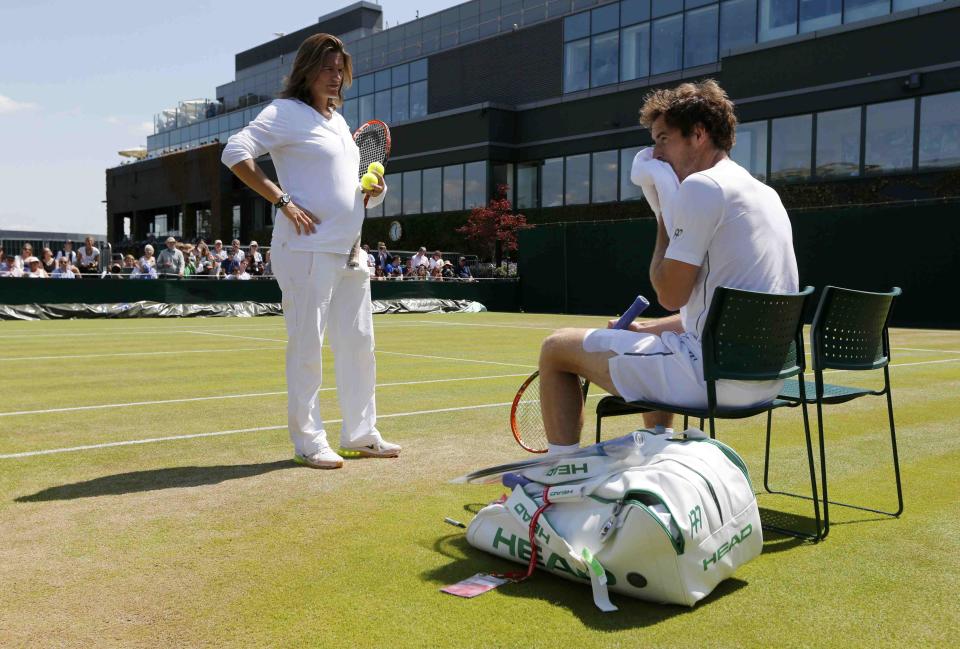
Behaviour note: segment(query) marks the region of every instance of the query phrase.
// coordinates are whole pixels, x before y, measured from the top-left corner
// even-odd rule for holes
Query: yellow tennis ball
[[[367,173],[362,176],[361,181],[361,185],[364,190],[373,190],[379,182],[379,181],[376,175],[372,173]]]
[[[384,167],[381,163],[377,162],[371,162],[368,168],[368,172],[378,174],[382,176],[385,171]]]

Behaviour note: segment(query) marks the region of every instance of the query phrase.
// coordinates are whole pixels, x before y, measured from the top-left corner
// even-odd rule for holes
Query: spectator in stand
[[[415,279],[420,280],[428,280],[428,268],[426,264],[416,265],[415,274]]]
[[[224,278],[228,280],[249,280],[251,277],[247,270],[248,265],[246,260],[234,260],[230,262],[230,273]]]
[[[25,263],[27,266],[28,270],[25,270],[24,275],[25,277],[36,278],[47,278],[48,274],[44,270],[40,261],[36,256],[32,256],[25,259]]]
[[[416,254],[411,258],[412,268],[415,269],[421,265],[429,266],[429,260],[426,252],[426,248],[421,246]]]
[[[233,260],[238,262],[244,259],[245,255],[241,247],[240,241],[238,239],[234,239],[231,245],[231,249],[228,254],[228,257]]]
[[[213,253],[217,261],[220,262],[227,259],[228,255],[227,251],[223,248],[223,244],[221,240],[217,239],[214,243]]]
[[[139,261],[134,271],[130,276],[131,279],[157,279],[158,277],[156,269],[153,264],[149,263],[144,255]],[[152,259],[152,247],[148,244],[146,248],[150,249],[151,257]]]
[[[443,278],[442,273],[443,264],[436,264],[429,272],[428,279],[432,281],[442,281]]]
[[[445,280],[451,280],[456,279],[456,273],[453,264],[448,260],[444,262],[441,272],[442,278]]]
[[[101,278],[108,279],[124,279],[125,277],[121,264],[117,263],[114,263],[110,265],[109,269],[105,270]]]
[[[272,263],[270,257],[270,252],[268,249],[264,254],[264,265],[263,276],[273,276],[273,272]]]
[[[469,266],[467,265],[465,257],[460,257],[458,261],[457,275],[459,279],[466,281],[473,281],[472,273]]]
[[[125,275],[129,275],[136,270],[136,260],[132,254],[126,254],[124,258],[123,264],[121,268],[121,273]]]
[[[403,280],[403,268],[401,260],[399,256],[394,256],[391,262],[386,264],[384,267],[384,273],[386,277],[394,279]]]
[[[368,274],[374,275],[376,267],[376,261],[374,255],[370,252],[370,248],[368,244],[363,244],[362,247],[363,252],[366,256]],[[361,258],[361,263],[363,260]]]
[[[42,253],[40,261],[44,270],[48,275],[54,271],[56,267],[56,262],[52,250],[48,247],[43,247]]]
[[[71,268],[71,264],[68,256],[59,256],[56,264],[57,266],[51,275],[52,278],[59,279],[74,279],[77,277]]]
[[[170,278],[182,278],[185,265],[185,261],[183,253],[175,247],[177,243],[175,237],[169,236],[165,242],[166,248],[160,252],[156,260],[156,270],[161,277]]]
[[[57,253],[56,257],[58,264],[61,257],[67,257],[69,260],[70,267],[75,266],[77,257],[76,252],[73,248],[73,241],[69,239],[64,242],[63,248]]]
[[[17,264],[18,258],[14,256],[4,255],[0,264],[0,277],[21,277],[23,273],[21,266]]]
[[[196,249],[196,274],[200,276],[208,276],[212,274],[213,267],[217,265],[218,261],[207,245],[201,240]]]
[[[374,274],[371,279],[379,281],[386,279],[384,272],[384,268],[380,267],[376,267],[374,270]]]
[[[442,267],[444,262],[441,251],[436,250],[433,254],[429,260],[429,270],[432,274],[435,268],[438,267],[442,270]]]
[[[15,258],[15,263],[21,272],[28,272],[28,266],[25,260],[33,256],[33,251],[32,244],[28,243],[24,243],[22,246],[20,255]]]
[[[77,266],[82,274],[93,274],[97,273],[100,259],[100,251],[93,245],[94,241],[92,236],[85,237],[85,245],[77,252],[78,260]]]
[[[194,246],[188,243],[183,243],[178,245],[178,247],[184,256],[185,262],[183,277],[185,278],[196,274],[197,270],[197,259]]]
[[[248,251],[246,256],[247,266],[247,271],[250,275],[259,276],[263,274],[264,270],[264,264],[262,255],[259,251],[259,247],[257,241],[251,241],[248,247]]]
[[[155,271],[156,269],[156,259],[154,256],[154,249],[152,245],[148,244],[144,246],[144,253],[138,261],[138,267],[141,268],[141,273],[144,265],[148,266]]]
[[[378,242],[378,250],[375,256],[375,263],[377,268],[383,269],[392,261],[392,256],[388,251],[384,242]]]

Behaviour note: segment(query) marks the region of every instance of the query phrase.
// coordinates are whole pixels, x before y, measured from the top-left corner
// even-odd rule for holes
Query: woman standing
[[[386,189],[381,176],[373,190],[363,191],[358,180],[359,152],[346,121],[336,110],[342,103],[344,86],[352,84],[352,60],[338,37],[318,33],[302,42],[281,96],[262,111],[245,129],[230,138],[221,160],[250,188],[275,205],[285,218],[276,220],[271,244],[272,268],[281,288],[288,340],[286,363],[289,432],[294,446],[294,461],[316,468],[341,468],[344,459],[329,446],[318,400],[321,377],[321,344],[329,326],[336,370],[337,390],[343,418],[340,437],[341,452],[368,457],[397,457],[401,446],[384,441],[376,427],[374,339],[368,274],[363,267],[348,267],[348,254],[360,231],[364,213],[364,196],[369,193],[369,208],[381,203]],[[263,172],[254,159],[270,152],[281,187],[276,186]]]

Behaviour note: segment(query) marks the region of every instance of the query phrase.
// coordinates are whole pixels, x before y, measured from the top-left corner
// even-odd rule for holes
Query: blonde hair
[[[323,64],[325,57],[331,53],[340,53],[343,58],[343,76],[337,99],[329,98],[329,108],[335,108],[343,105],[343,89],[352,85],[352,57],[347,53],[341,40],[330,34],[320,33],[309,37],[300,45],[290,75],[284,79],[284,87],[278,96],[282,98],[296,99],[313,106],[313,99],[310,86]]]
[[[658,118],[662,116],[669,127],[679,128],[684,137],[689,136],[695,125],[700,124],[706,130],[715,146],[726,152],[731,150],[735,142],[735,134],[737,122],[733,103],[722,88],[712,78],[696,83],[684,83],[673,89],[660,89],[647,94],[640,112],[640,124],[649,129]]]

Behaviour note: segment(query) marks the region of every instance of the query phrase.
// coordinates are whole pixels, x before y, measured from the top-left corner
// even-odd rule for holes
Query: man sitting
[[[679,314],[643,323],[633,323],[628,330],[600,329],[562,329],[551,334],[542,345],[539,365],[543,419],[552,454],[578,449],[583,417],[583,401],[578,375],[627,400],[647,400],[693,407],[707,406],[700,339],[713,294],[717,286],[776,293],[797,292],[799,282],[790,222],[777,193],[754,178],[727,156],[734,143],[736,121],[733,104],[713,80],[648,93],[641,111],[641,123],[650,130],[654,143],[654,158],[669,163],[681,184],[663,209],[670,211],[671,231],[667,232],[663,218],[658,217],[658,234],[649,274],[661,306]],[[749,406],[774,399],[783,381],[745,382],[724,380],[717,383],[717,396],[720,406]],[[646,427],[672,424],[670,413],[648,413],[643,416]]]

